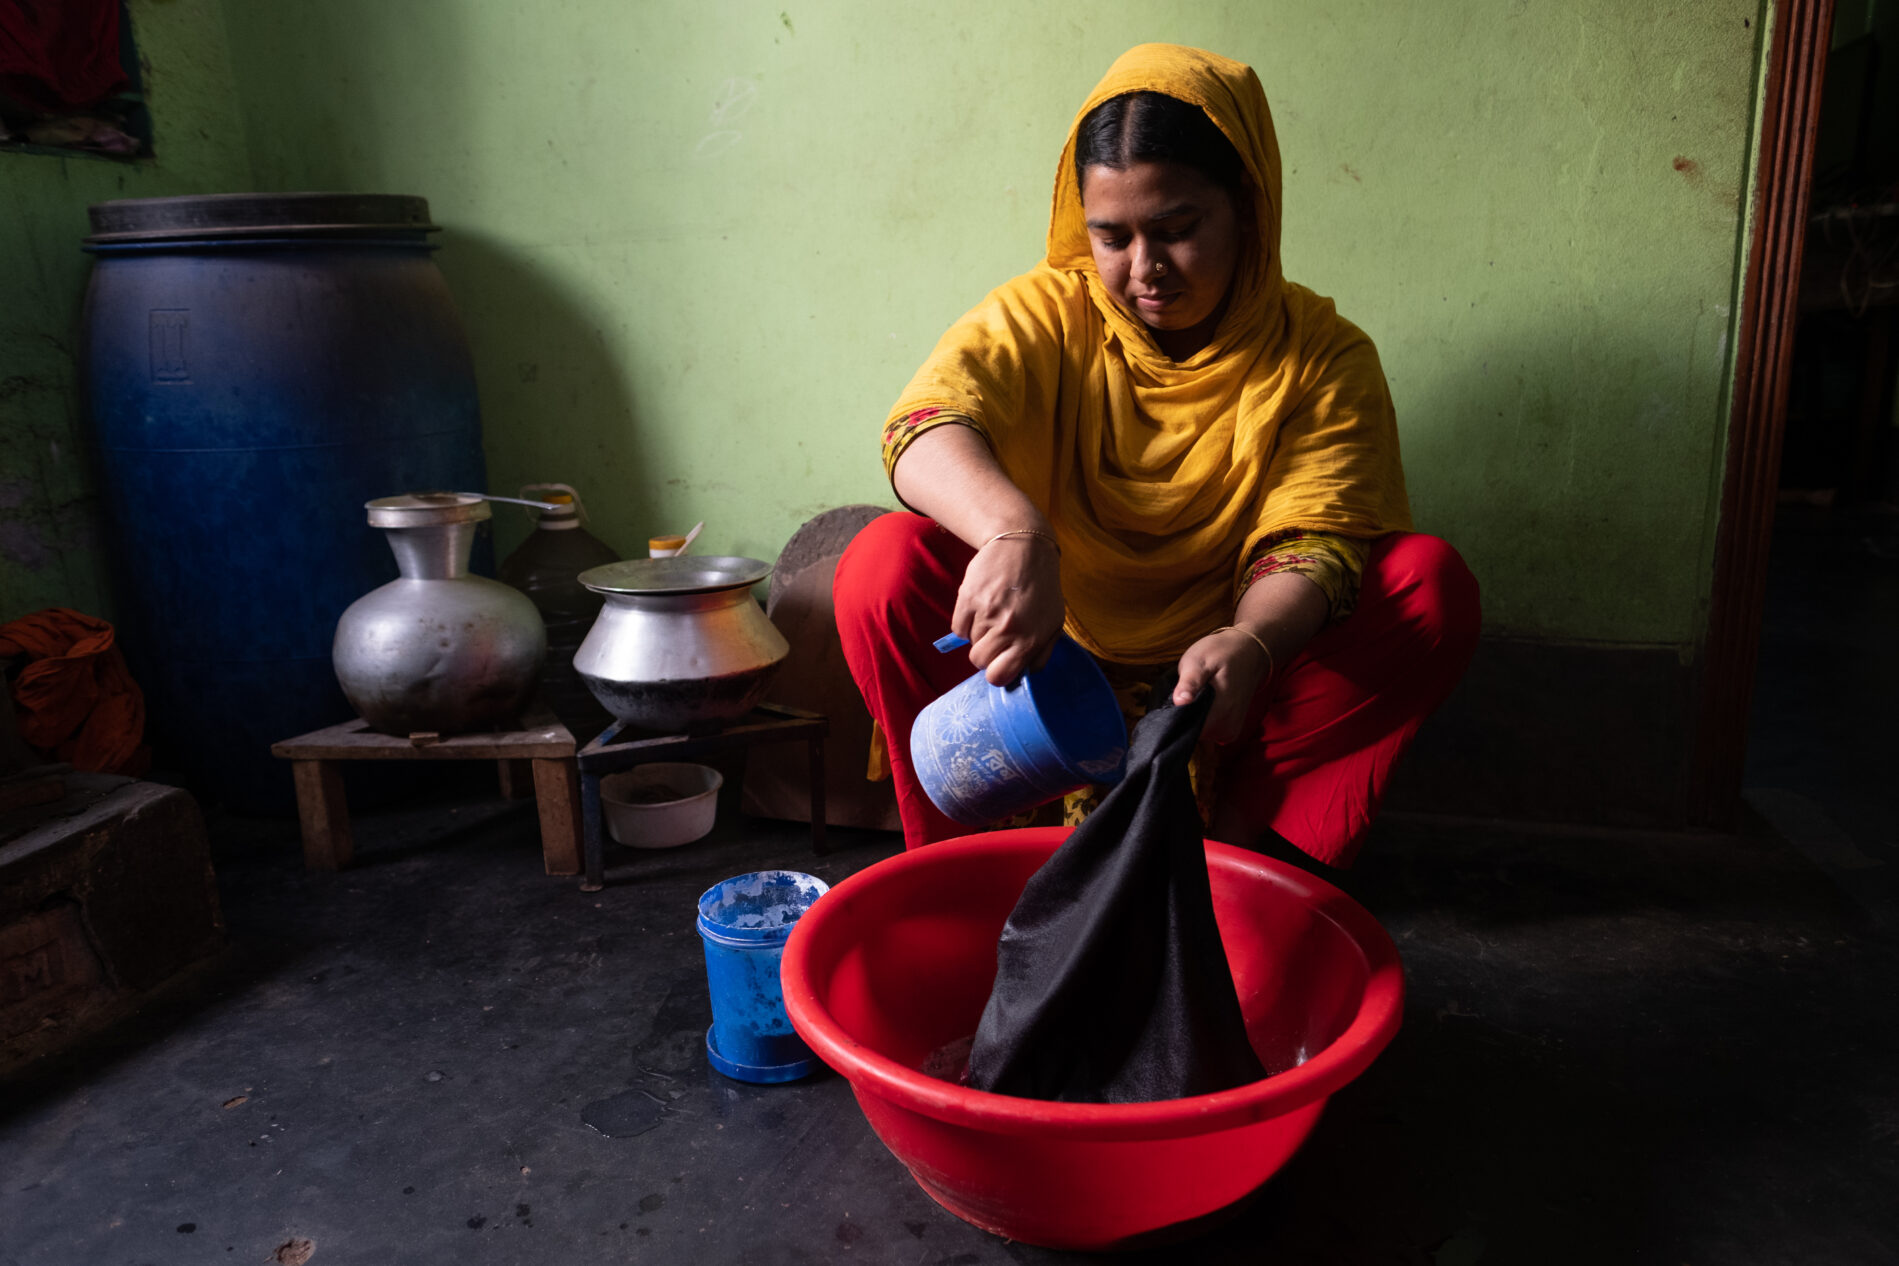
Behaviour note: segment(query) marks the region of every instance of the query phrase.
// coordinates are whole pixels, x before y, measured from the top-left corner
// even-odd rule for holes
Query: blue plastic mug
[[[707,1035],[708,1058],[716,1070],[733,1079],[761,1083],[790,1081],[807,1075],[817,1063],[806,1045],[795,1033],[785,1010],[779,972],[784,945],[798,919],[829,889],[824,880],[799,872],[775,870],[749,873],[715,884],[698,899],[697,929],[703,941],[713,1016]]]
[[[962,825],[981,827],[1035,807],[1087,785],[1118,783],[1125,771],[1127,731],[1113,691],[1092,658],[1071,638],[1060,636],[1046,664],[1006,687],[991,686],[980,670],[922,709],[910,735],[911,760],[926,793],[941,812]],[[945,638],[938,648],[964,644],[960,638]]]

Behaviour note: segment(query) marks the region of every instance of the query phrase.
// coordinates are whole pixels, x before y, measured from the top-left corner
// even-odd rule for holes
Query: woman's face
[[[1084,170],[1081,191],[1094,261],[1105,288],[1125,310],[1151,328],[1160,347],[1176,360],[1191,355],[1212,340],[1241,254],[1237,207],[1231,194],[1192,168],[1172,163],[1137,162],[1124,170],[1097,165]]]

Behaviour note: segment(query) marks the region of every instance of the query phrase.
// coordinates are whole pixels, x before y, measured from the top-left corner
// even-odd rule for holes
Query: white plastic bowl
[[[724,778],[717,770],[696,763],[648,763],[601,779],[600,791],[602,808],[610,836],[617,842],[637,848],[669,848],[695,841],[708,834],[714,825],[718,794]]]

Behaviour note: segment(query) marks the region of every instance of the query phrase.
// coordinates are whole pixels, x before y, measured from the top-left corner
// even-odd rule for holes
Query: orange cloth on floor
[[[30,662],[19,673],[11,689],[21,736],[30,744],[79,770],[138,776],[149,767],[150,751],[143,743],[145,712],[143,695],[126,666],[110,622],[66,608],[49,608],[0,625],[0,660],[24,655]]]

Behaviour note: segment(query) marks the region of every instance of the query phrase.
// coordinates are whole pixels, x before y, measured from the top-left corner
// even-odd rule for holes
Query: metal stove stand
[[[803,740],[809,751],[811,838],[814,853],[825,852],[825,786],[823,744],[830,724],[825,716],[778,704],[762,703],[743,717],[715,729],[662,735],[636,730],[617,723],[606,729],[576,754],[581,786],[584,866],[581,891],[599,891],[604,885],[604,824],[600,799],[600,782],[604,776],[650,762],[687,760],[747,749],[755,745]]]

